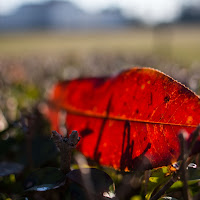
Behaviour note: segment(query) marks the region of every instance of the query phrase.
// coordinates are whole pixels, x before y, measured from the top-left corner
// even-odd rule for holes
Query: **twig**
[[[159,190],[152,198],[149,199],[151,200],[155,200],[159,199],[163,194],[164,196],[164,194],[166,191],[168,189],[176,182],[178,177],[175,175],[176,176],[172,176],[169,180],[164,186],[164,187]]]
[[[151,175],[151,174],[150,170],[146,170],[144,176],[145,184],[144,189],[145,187],[145,196],[147,193],[148,189],[148,185],[149,179]]]
[[[80,140],[80,138],[77,131],[72,131],[72,132],[69,136],[69,138],[65,137],[63,137],[56,131],[52,131],[52,137],[57,147],[60,151],[61,155],[61,168],[60,166],[61,171],[65,173],[65,174],[69,172],[70,171],[71,157],[72,149],[76,148],[77,144]]]
[[[188,157],[188,151],[186,141],[185,135],[187,134],[189,134],[184,131],[180,132],[179,136],[179,140],[181,148],[181,153],[180,160],[182,160],[181,166],[180,170],[179,168],[180,174],[182,176],[180,176],[183,182],[183,186],[182,190],[183,194],[183,199],[185,200],[189,200],[190,198],[189,199],[188,184],[187,182],[188,178],[188,173],[186,169],[187,168],[187,164],[186,161]]]
[[[189,141],[191,144],[189,147],[189,157],[191,155],[193,150],[195,146],[195,144],[197,140],[198,136],[199,138],[200,132],[200,125],[198,125],[198,126],[194,131],[191,136],[191,140]]]

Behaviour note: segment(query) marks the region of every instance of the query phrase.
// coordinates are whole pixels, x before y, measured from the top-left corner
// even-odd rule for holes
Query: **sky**
[[[180,12],[182,3],[183,4],[184,3],[190,2],[189,1],[189,0],[67,0],[73,2],[79,6],[81,8],[89,12],[96,12],[101,10],[110,6],[115,7],[120,7],[125,15],[131,17],[133,16],[138,17],[144,21],[144,22],[153,24],[154,23],[164,22],[168,22],[172,20],[178,16]],[[3,14],[7,14],[14,10],[18,7],[24,3],[35,3],[47,1],[48,0],[0,0],[0,13]],[[198,0],[190,0],[190,1],[191,2],[200,1]]]

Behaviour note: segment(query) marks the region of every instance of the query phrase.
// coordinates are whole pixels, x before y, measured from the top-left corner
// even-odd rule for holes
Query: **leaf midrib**
[[[136,122],[143,123],[155,124],[166,125],[176,126],[189,127],[194,127],[194,128],[198,126],[198,125],[199,124],[195,125],[180,124],[176,123],[159,122],[144,120],[130,118],[126,118],[118,116],[113,116],[109,114],[110,115],[102,114],[98,114],[90,111],[88,112],[89,111],[84,111],[83,113],[83,111],[71,108],[65,108],[66,110],[69,114],[73,114],[81,116],[97,118],[104,119],[106,118],[111,120],[124,121]]]

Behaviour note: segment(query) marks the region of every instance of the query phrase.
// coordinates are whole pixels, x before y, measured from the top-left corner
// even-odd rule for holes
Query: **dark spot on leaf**
[[[193,93],[190,91],[185,87],[181,87],[178,91],[179,94],[187,95],[189,97],[193,97]]]
[[[174,82],[174,78],[173,80],[170,76],[168,80],[170,82]]]
[[[164,102],[167,103],[169,102],[170,98],[169,96],[165,96],[164,98]]]
[[[147,137],[144,137],[144,141],[146,141]]]
[[[86,128],[82,130],[81,129],[80,134],[83,138],[84,137],[93,133],[93,130],[89,128]]]
[[[99,78],[98,79],[96,78],[92,78],[90,79],[95,81],[94,86],[94,88],[98,89],[97,88],[102,86],[107,78],[108,77],[103,77]]]
[[[139,112],[139,110],[137,108],[135,112],[136,112],[137,115]]]
[[[174,149],[170,148],[170,151],[172,154],[176,151]]]
[[[149,98],[149,103],[148,104],[149,106],[152,105],[153,100],[153,96],[151,91]]]
[[[137,70],[136,68],[136,73],[141,71],[142,69],[143,68],[138,68]]]
[[[148,144],[144,151],[146,153],[151,147],[151,143],[148,143]]]
[[[181,87],[178,91],[179,94],[183,94],[188,91],[187,90],[187,89],[183,87]]]

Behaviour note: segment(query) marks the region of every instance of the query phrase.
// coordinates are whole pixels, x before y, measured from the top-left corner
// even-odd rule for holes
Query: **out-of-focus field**
[[[200,27],[188,26],[184,27],[170,26],[169,27],[151,28],[136,28],[121,30],[101,31],[89,31],[57,32],[48,32],[26,33],[6,33],[0,35],[0,56],[21,56],[23,57],[29,55],[57,55],[70,53],[72,52],[78,54],[89,52],[98,51],[108,53],[119,53],[131,55],[149,55],[156,54],[175,61],[180,62],[186,65],[190,65],[191,63],[200,59]]]
[[[0,107],[4,113],[10,112],[9,109],[14,110],[28,107],[44,97],[53,84],[59,80],[63,80],[86,76],[105,76],[115,74],[122,70],[135,66],[143,66],[156,68],[164,72],[183,83],[190,88],[199,94],[200,82],[200,27],[192,26],[164,26],[157,28],[135,28],[107,31],[109,30],[90,31],[46,32],[0,33],[0,81],[1,89],[0,94],[1,96]],[[14,115],[13,120],[17,115],[17,111]]]
[[[134,66],[141,66],[152,67],[160,70],[178,80],[200,95],[200,28],[194,26],[180,27],[165,26],[158,28],[135,28],[122,30],[102,31],[92,31],[54,32],[4,33],[0,32],[0,132],[7,127],[11,127],[9,130],[5,131],[1,141],[4,145],[0,145],[0,159],[22,162],[25,167],[26,173],[29,166],[34,168],[50,166],[54,166],[59,167],[59,162],[55,155],[57,151],[49,145],[50,128],[40,113],[47,108],[45,103],[53,84],[60,80],[69,80],[74,78],[90,76],[107,76],[114,75],[124,69],[130,68]],[[16,176],[16,180],[8,182],[7,176],[3,183],[2,177],[0,177],[5,189],[5,195],[5,199],[11,199],[6,193],[11,194],[19,193],[25,194],[22,184],[25,174],[21,174],[20,176]],[[123,176],[115,172],[113,176],[118,184],[122,184],[122,190],[129,184],[120,180]],[[131,182],[134,182],[134,190],[131,184],[131,191],[138,190],[139,176],[134,179],[131,173]],[[60,112],[61,124],[65,133],[65,113]],[[11,143],[7,143],[8,139],[11,139]],[[125,181],[129,180],[126,175]],[[28,184],[33,183],[28,180]],[[4,192],[2,188],[0,192]]]

